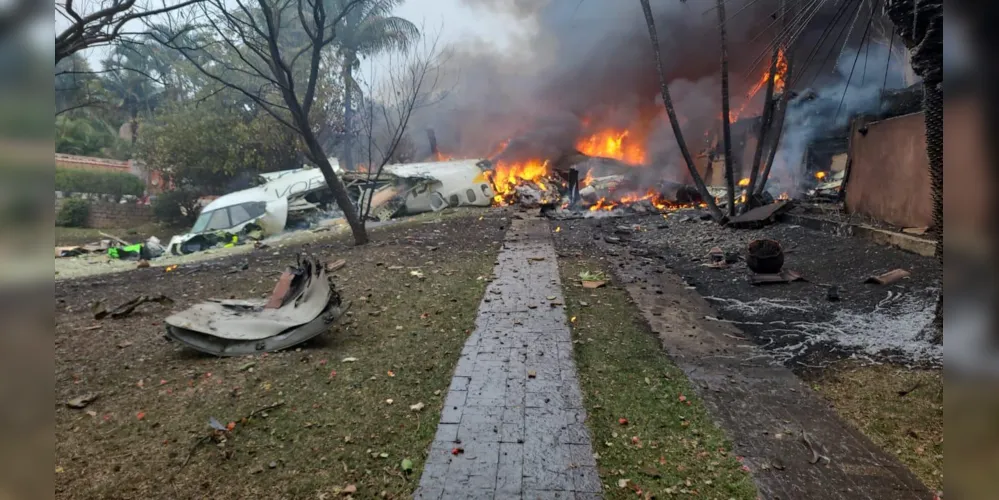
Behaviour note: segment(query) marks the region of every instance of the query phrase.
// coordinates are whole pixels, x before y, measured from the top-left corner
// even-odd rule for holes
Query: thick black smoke
[[[444,102],[415,116],[410,126],[420,154],[430,154],[423,129],[434,128],[442,152],[460,157],[486,157],[503,141],[511,139],[504,158],[553,157],[573,148],[578,139],[602,128],[628,129],[646,144],[647,162],[657,167],[661,176],[682,178],[683,162],[663,109],[655,65],[645,19],[638,0],[464,0],[470,5],[501,14],[522,26],[529,35],[499,52],[489,43],[471,42],[457,46],[448,64],[448,75],[459,75],[456,88]],[[721,105],[719,24],[715,0],[653,0],[652,5],[661,44],[665,72],[688,146],[693,153],[705,150],[720,128]],[[769,62],[769,45],[781,23],[777,18],[778,0],[727,0],[731,106],[739,110],[749,89],[764,73]],[[830,76],[819,79],[819,86],[843,84],[841,72],[833,71],[839,61],[833,56],[826,71],[822,67],[827,50],[807,61],[807,51],[833,23],[837,28],[858,19],[846,37],[839,41],[836,51],[858,43],[868,17],[867,11],[844,10],[851,3],[861,5],[859,0],[836,1],[813,17],[810,25],[800,33],[797,62],[809,64],[796,70]],[[760,114],[763,96],[761,91],[741,116],[745,118]],[[827,36],[830,52],[837,42]]]
[[[467,0],[472,5],[499,12],[528,28],[529,35],[501,53],[487,43],[471,43],[455,47],[448,74],[458,75],[457,86],[444,102],[413,117],[413,139],[423,154],[430,152],[421,130],[433,127],[442,152],[462,156],[486,156],[500,142],[512,138],[507,156],[555,156],[571,147],[589,130],[607,127],[630,128],[645,136],[652,164],[674,163],[676,146],[664,114],[648,32],[639,1],[564,0],[520,1]],[[720,89],[719,82],[720,43],[715,0],[669,1],[653,1],[665,69],[692,150],[703,149],[704,133],[720,116]],[[767,36],[751,40],[772,21],[774,1],[757,1],[728,22],[733,104],[737,106],[751,83],[764,69],[764,64],[749,67],[770,41]]]

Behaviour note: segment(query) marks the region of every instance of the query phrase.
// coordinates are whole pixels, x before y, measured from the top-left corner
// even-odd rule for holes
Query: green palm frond
[[[386,50],[396,49],[404,50],[419,37],[419,29],[411,22],[405,19],[397,17],[384,17],[374,16],[363,19],[357,30],[357,36],[355,40],[356,53],[369,55]]]

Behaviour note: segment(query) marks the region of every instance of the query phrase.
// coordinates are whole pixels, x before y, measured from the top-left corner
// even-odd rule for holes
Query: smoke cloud
[[[545,0],[533,1],[465,0],[470,5],[493,11],[527,26],[528,35],[500,53],[489,44],[472,42],[454,47],[446,70],[457,85],[445,101],[414,116],[410,127],[419,153],[430,153],[422,130],[433,127],[442,152],[460,157],[486,156],[505,140],[510,140],[504,156],[511,158],[552,157],[573,148],[577,140],[597,130],[611,128],[631,131],[628,141],[638,141],[648,150],[647,161],[655,165],[683,165],[659,96],[659,83],[644,17],[638,1]],[[703,150],[704,134],[721,115],[719,78],[720,44],[715,0],[652,2],[668,80],[691,150]],[[756,2],[728,23],[733,106],[739,104],[751,81],[765,69],[747,67],[765,49],[769,39],[752,40],[771,20],[777,0]]]

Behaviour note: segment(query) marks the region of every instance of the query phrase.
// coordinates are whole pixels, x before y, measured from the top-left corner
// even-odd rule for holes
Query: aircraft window
[[[230,223],[227,209],[219,209],[212,212],[211,213],[205,230],[212,231],[217,230],[226,229],[232,226]]]
[[[475,190],[469,189],[465,192],[468,198],[468,202],[473,204],[476,200],[476,195],[474,191]]]

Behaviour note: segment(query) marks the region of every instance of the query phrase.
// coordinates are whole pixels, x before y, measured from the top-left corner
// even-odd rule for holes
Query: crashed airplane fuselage
[[[250,227],[259,228],[261,236],[271,236],[284,230],[290,214],[301,213],[319,208],[322,203],[327,202],[325,178],[319,168],[304,168],[292,170],[262,174],[261,178],[265,183],[255,187],[224,195],[214,200],[204,207],[190,232],[186,234],[174,236],[168,246],[168,252],[177,255],[205,249],[204,235],[211,235],[221,232],[236,234]]]

